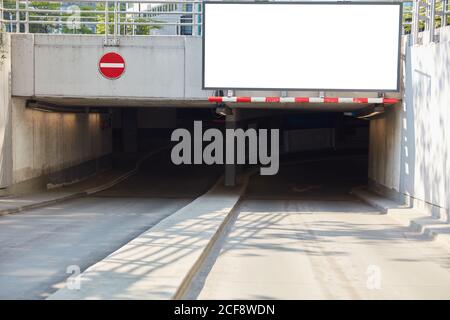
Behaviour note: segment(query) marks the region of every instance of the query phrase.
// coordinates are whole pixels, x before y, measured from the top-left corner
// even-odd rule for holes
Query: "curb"
[[[373,195],[367,191],[362,187],[356,187],[351,190],[350,193],[351,194],[355,196],[362,201],[368,204],[378,210],[383,214],[388,214],[390,208],[386,206],[379,203],[376,198],[376,195]]]
[[[0,216],[18,213],[28,210],[44,207],[48,205],[54,204],[62,202],[69,200],[75,199],[94,194],[105,190],[110,188],[114,186],[137,173],[142,163],[150,157],[170,147],[167,146],[158,149],[147,154],[140,158],[133,169],[110,181],[103,184],[99,186],[90,188],[83,191],[77,192],[67,195],[63,196],[53,199],[31,204],[19,206],[18,207],[0,210]]]
[[[450,224],[441,222],[443,220],[436,219],[431,216],[414,209],[401,206],[393,201],[377,195],[368,191],[363,187],[358,187],[353,189],[349,192],[354,195],[371,206],[382,212],[384,214],[388,214],[396,220],[406,226],[414,232],[419,234],[431,241],[437,241],[446,246],[450,247],[450,234],[443,233],[434,229],[441,227],[448,227],[450,232]],[[421,223],[419,219],[424,219],[429,223]]]
[[[185,295],[189,291],[192,281],[202,268],[204,262],[209,255],[216,244],[218,240],[222,235],[234,215],[235,209],[241,201],[242,196],[247,188],[250,177],[253,171],[252,169],[249,173],[243,174],[242,179],[242,184],[238,201],[234,205],[230,210],[208,243],[205,247],[202,253],[191,268],[188,273],[185,277],[172,298],[172,300],[183,300]],[[223,177],[217,182],[218,183],[223,183]]]
[[[85,192],[80,192],[72,194],[53,199],[40,202],[27,205],[20,206],[13,208],[0,210],[0,216],[8,215],[22,212],[28,210],[34,209],[61,202],[74,199],[79,198],[86,195]]]
[[[437,231],[432,227],[428,227],[424,225],[416,220],[411,220],[409,225],[411,229],[412,229],[416,232],[422,235],[427,239],[434,241],[436,241],[450,248],[450,234],[444,234]],[[443,226],[443,224],[436,224],[436,226]],[[447,224],[448,229],[450,230],[450,224]]]

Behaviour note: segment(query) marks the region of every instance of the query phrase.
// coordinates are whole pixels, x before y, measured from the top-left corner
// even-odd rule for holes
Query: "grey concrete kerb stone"
[[[395,202],[391,200],[377,195],[367,190],[363,187],[358,187],[352,189],[350,193],[354,195],[362,201],[367,203],[378,210],[384,214],[392,213],[392,210],[401,209],[402,207]]]
[[[371,192],[362,187],[352,189],[351,193],[363,201],[376,208],[382,213],[387,214],[409,228],[414,232],[421,234],[424,238],[436,241],[450,248],[450,224],[446,222],[413,208],[399,204],[396,202]]]

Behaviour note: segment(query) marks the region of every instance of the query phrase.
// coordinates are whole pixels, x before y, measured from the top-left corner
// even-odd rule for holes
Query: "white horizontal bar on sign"
[[[125,65],[122,63],[100,63],[100,67],[105,68],[124,68]]]

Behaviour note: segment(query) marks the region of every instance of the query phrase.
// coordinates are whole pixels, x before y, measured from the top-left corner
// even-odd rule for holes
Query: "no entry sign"
[[[99,70],[102,75],[106,78],[111,80],[119,78],[123,74],[125,70],[125,61],[123,57],[117,53],[113,52],[110,52],[105,54],[100,58],[99,63]]]

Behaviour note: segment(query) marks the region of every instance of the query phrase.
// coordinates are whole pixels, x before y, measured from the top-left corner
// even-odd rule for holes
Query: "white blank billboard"
[[[327,3],[288,3],[284,2],[260,3],[238,3],[204,2],[203,85],[204,89],[274,89],[325,90],[394,91],[398,90],[400,27],[401,4],[397,3],[355,3],[349,4]]]

